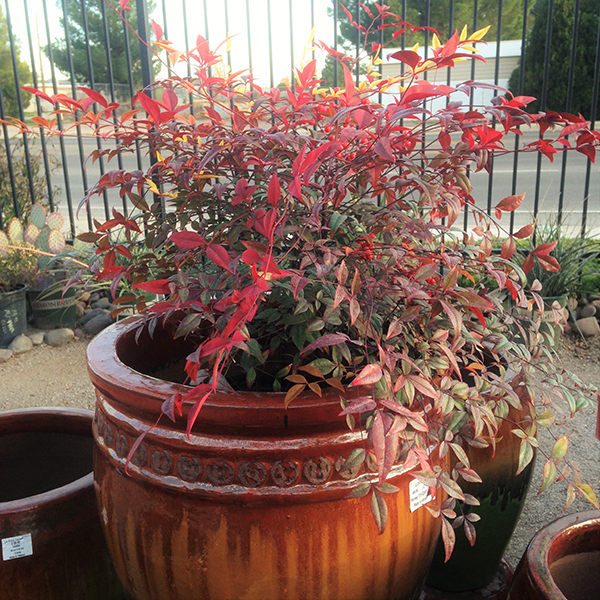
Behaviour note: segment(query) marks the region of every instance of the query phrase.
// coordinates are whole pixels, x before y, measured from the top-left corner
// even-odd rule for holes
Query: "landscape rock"
[[[15,356],[30,351],[33,347],[33,343],[31,339],[25,335],[20,335],[15,338],[12,341],[9,345],[8,348]]]
[[[85,304],[86,303],[90,300],[91,296],[90,292],[84,291],[77,296],[78,301],[79,301]]]
[[[107,309],[110,307],[110,303],[108,298],[104,297],[95,302],[91,305],[93,309]]]
[[[575,311],[577,309],[578,305],[578,303],[577,298],[571,297],[569,297],[568,300],[568,304],[570,307],[572,311]]]
[[[592,304],[587,304],[581,308],[580,314],[580,318],[585,318],[595,316],[597,311],[596,307]]]
[[[600,326],[597,321],[595,317],[591,316],[586,318],[578,319],[577,324],[582,334],[586,337],[591,337],[600,335]]]
[[[101,309],[93,309],[85,312],[85,313],[79,320],[79,322],[82,326],[86,324],[91,320],[97,317],[101,316],[105,316],[109,313],[105,310]]]
[[[588,301],[591,302],[595,302],[600,301],[600,294],[594,293],[590,293],[588,296]]]
[[[112,324],[113,321],[109,314],[104,311],[102,314],[95,317],[85,323],[83,327],[84,332],[89,335],[96,335],[101,331],[108,326]]]
[[[96,292],[92,294],[91,295],[89,299],[89,300],[91,303],[96,302],[100,299],[100,294]]]
[[[45,336],[45,340],[48,345],[53,347],[57,347],[62,346],[66,344],[71,341],[74,337],[74,331],[68,328],[61,328],[46,332]]]
[[[76,302],[76,315],[77,319],[81,319],[85,313],[86,307],[85,303],[81,302],[77,301],[79,302]]]
[[[13,354],[12,350],[8,349],[0,349],[0,364],[7,362],[11,358]]]
[[[84,334],[84,333],[81,328],[77,328],[73,330],[75,338],[79,339],[83,338]]]
[[[45,333],[42,331],[30,331],[27,335],[31,340],[34,346],[38,346],[43,344],[44,343],[44,339]]]

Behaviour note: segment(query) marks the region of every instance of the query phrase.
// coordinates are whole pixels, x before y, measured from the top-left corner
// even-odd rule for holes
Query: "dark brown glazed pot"
[[[600,511],[595,510],[576,513],[563,517],[544,527],[532,539],[517,569],[509,595],[509,600],[593,600],[600,597]]]
[[[460,482],[463,491],[472,495],[481,503],[474,508],[460,502],[461,511],[468,512],[473,511],[482,518],[476,524],[476,541],[474,546],[470,545],[462,528],[456,531],[456,544],[451,558],[445,563],[445,554],[441,540],[438,544],[427,580],[427,585],[444,592],[460,593],[485,588],[494,580],[525,503],[526,496],[533,473],[534,460],[517,476],[521,440],[511,432],[522,419],[522,412],[511,407],[506,418],[501,424],[497,434],[499,440],[494,449],[491,445],[485,448],[465,447],[471,466],[482,479],[481,483]],[[522,379],[508,370],[506,378],[524,405],[532,401]],[[504,595],[508,593],[509,579],[505,584]]]
[[[115,600],[123,598],[123,591],[112,566],[103,536],[94,493],[92,470],[93,456],[92,411],[53,408],[16,410],[0,413],[0,536],[2,540],[2,560],[0,564],[0,597],[4,600]]]
[[[282,394],[240,393],[211,397],[203,408],[188,442],[185,433],[185,417],[173,424],[165,417],[143,440],[124,474],[126,457],[138,435],[156,422],[162,402],[182,386],[141,374],[169,357],[187,353],[168,331],[157,330],[152,342],[145,333],[136,345],[131,321],[115,324],[98,336],[88,347],[89,374],[97,390],[95,476],[97,496],[104,519],[105,532],[115,566],[128,592],[138,600],[256,599],[269,600],[326,598],[330,600],[417,599],[439,534],[440,523],[423,507],[409,511],[409,474],[396,467],[389,482],[401,488],[400,493],[388,495],[389,517],[385,534],[378,535],[367,498],[344,499],[357,484],[375,477],[362,468],[345,470],[342,465],[352,450],[365,444],[359,432],[350,432],[340,414],[340,399],[337,392],[298,398],[284,411]]]

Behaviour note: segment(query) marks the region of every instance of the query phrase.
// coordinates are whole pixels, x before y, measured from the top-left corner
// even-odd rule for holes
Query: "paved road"
[[[584,186],[588,161],[586,157],[576,152],[568,154],[564,193],[564,213],[575,228],[580,226],[584,201]],[[532,221],[536,193],[537,169],[538,156],[534,153],[523,153],[519,158],[517,173],[517,193],[527,192],[526,199],[515,217],[514,227],[518,228]],[[553,164],[542,156],[542,172],[540,177],[538,197],[539,222],[542,223],[556,214],[561,178],[562,156],[557,156]],[[493,173],[492,206],[512,193],[513,171],[513,156],[505,156],[495,160]],[[75,209],[84,194],[84,182],[80,161],[78,144],[75,139],[66,139],[67,169]],[[590,189],[588,207],[588,229],[597,229],[600,236],[600,159],[597,164],[591,166]],[[484,207],[488,205],[489,176],[485,173],[472,174],[475,200],[478,206]],[[58,167],[52,180],[62,189],[60,209],[64,214],[68,214],[63,170]],[[85,168],[88,185],[93,185],[100,175],[99,164],[88,161]],[[91,203],[91,214],[100,221],[106,217],[102,198],[94,197]],[[137,161],[134,155],[125,157],[124,167],[130,169],[137,169]],[[79,231],[87,229],[87,219],[83,211],[75,225]],[[84,156],[96,148],[95,140],[84,140]],[[121,206],[121,202],[116,193],[108,197],[111,205]],[[51,147],[51,153],[60,158],[59,144],[56,140]],[[522,138],[525,143],[535,139],[535,133],[528,133]],[[119,168],[114,158],[105,168],[109,170]],[[148,158],[144,157],[145,169],[149,165]],[[513,140],[506,147],[513,148]],[[471,218],[469,226],[474,225]]]

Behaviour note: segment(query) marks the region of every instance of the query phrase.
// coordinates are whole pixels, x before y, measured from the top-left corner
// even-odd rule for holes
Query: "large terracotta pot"
[[[93,486],[92,465],[93,455],[92,412],[54,408],[17,410],[0,413],[0,536],[2,540],[2,561],[0,565],[0,597],[4,600],[115,600],[123,598],[123,590],[112,567],[102,532]]]
[[[506,420],[500,425],[495,452],[491,445],[486,448],[465,447],[472,468],[481,476],[482,483],[460,482],[463,491],[476,497],[480,501],[480,506],[472,507],[460,503],[464,512],[476,512],[482,519],[476,523],[476,543],[471,547],[462,528],[457,530],[455,549],[449,561],[444,563],[444,546],[439,542],[426,585],[445,592],[464,592],[486,587],[492,582],[499,568],[504,553],[514,531],[523,508],[533,472],[534,460],[518,475],[520,439],[511,432],[522,419],[520,411],[511,408]],[[507,378],[523,404],[532,401],[521,378],[513,373]]]
[[[592,600],[600,597],[600,511],[595,510],[577,513],[563,517],[544,527],[532,539],[517,569],[509,595],[509,600]]]
[[[396,466],[389,481],[402,491],[388,496],[389,516],[385,534],[378,535],[367,498],[344,498],[358,483],[372,479],[373,473],[343,468],[345,457],[365,443],[360,432],[350,432],[340,414],[339,393],[299,397],[284,411],[282,394],[241,393],[212,397],[203,408],[189,440],[185,436],[185,417],[173,424],[164,417],[147,435],[133,457],[127,476],[124,472],[126,457],[138,435],[155,423],[162,402],[181,387],[143,374],[168,358],[186,354],[185,342],[173,340],[170,332],[156,329],[153,341],[144,333],[136,345],[131,319],[109,327],[88,346],[89,375],[97,389],[95,474],[98,499],[113,560],[126,589],[138,600],[257,599],[417,599],[438,537],[440,524],[423,506],[411,512],[409,494],[412,476]]]

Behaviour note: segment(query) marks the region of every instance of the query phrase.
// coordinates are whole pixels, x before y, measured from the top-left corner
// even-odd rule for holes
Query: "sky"
[[[202,5],[206,4],[210,45],[215,46],[229,35],[232,36],[230,54],[231,66],[234,71],[245,69],[251,64],[256,78],[264,85],[269,85],[271,76],[269,63],[268,0],[186,0],[186,21],[184,22],[183,0],[155,0],[156,8],[151,16],[167,33],[176,48],[185,50],[186,23],[189,44],[194,46],[197,34],[205,35],[205,17]],[[331,5],[330,0],[270,0],[271,24],[271,51],[273,59],[273,82],[276,86],[284,76],[289,78],[291,71],[292,55],[295,67],[301,63],[304,55],[308,61],[312,53],[305,53],[312,26],[311,12],[314,12],[315,38],[333,44],[333,20],[327,14],[327,7]],[[44,19],[43,0],[5,0],[9,7],[13,30],[21,43],[21,60],[31,63],[28,43],[25,14],[25,6],[28,11],[34,50],[34,59],[39,79],[40,67],[40,55],[37,40],[39,30],[40,46],[45,46],[47,42]],[[55,0],[46,0],[51,38],[63,37],[60,23],[61,9],[57,8]],[[50,65],[42,52],[42,67],[47,80],[50,75]],[[290,7],[294,32],[290,35]],[[166,2],[166,28],[162,3]],[[247,26],[247,7],[249,7],[250,30]],[[249,34],[251,43],[251,55],[249,51]],[[112,0],[113,5],[118,5],[118,0]],[[228,22],[228,31],[226,25],[226,9]],[[293,38],[293,50],[290,42]]]

